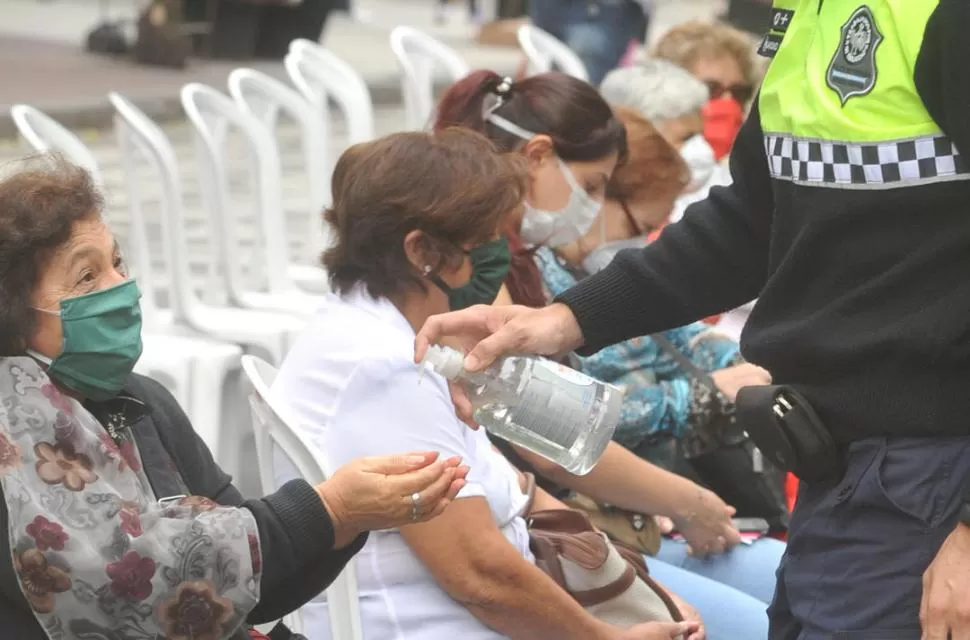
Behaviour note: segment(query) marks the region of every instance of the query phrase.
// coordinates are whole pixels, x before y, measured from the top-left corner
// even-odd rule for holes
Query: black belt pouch
[[[764,457],[777,467],[792,472],[800,479],[809,483],[838,481],[844,473],[844,453],[808,402],[803,396],[790,387],[777,385],[742,387],[736,398],[737,422],[745,429]]]

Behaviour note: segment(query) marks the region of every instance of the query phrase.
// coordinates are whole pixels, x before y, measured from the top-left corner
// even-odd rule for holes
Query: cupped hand
[[[671,640],[692,638],[691,634],[696,633],[699,627],[698,622],[685,621],[683,622],[651,622],[637,625],[621,632],[616,640]]]
[[[770,384],[772,379],[770,373],[765,369],[749,363],[742,364],[714,371],[711,375],[718,389],[730,402],[734,402],[740,389],[747,386],[758,386]]]
[[[691,555],[698,557],[720,554],[738,545],[741,539],[739,531],[731,519],[736,511],[712,492],[698,485],[695,500],[690,504],[684,505],[683,514],[673,519],[677,528],[688,544]]]
[[[396,456],[372,457],[357,459],[341,467],[328,480],[315,487],[334,523],[336,548],[344,547],[365,531],[388,529],[429,520],[440,515],[464,485],[469,468],[461,464],[459,456],[441,460],[437,452],[420,452]],[[412,499],[413,494],[418,494],[417,506]]]

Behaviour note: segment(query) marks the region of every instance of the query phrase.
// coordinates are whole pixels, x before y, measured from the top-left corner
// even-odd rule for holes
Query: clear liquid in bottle
[[[491,433],[555,462],[571,473],[581,475],[588,473],[600,458],[611,439],[620,418],[623,394],[619,388],[596,380],[574,370],[542,358],[513,356],[500,359],[483,372],[469,373],[462,368],[464,354],[447,347],[432,346],[423,363],[450,380],[463,381],[473,406],[475,419]]]

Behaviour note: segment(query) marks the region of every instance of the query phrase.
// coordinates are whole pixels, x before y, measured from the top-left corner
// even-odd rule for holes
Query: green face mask
[[[120,392],[142,352],[141,327],[140,292],[134,280],[128,280],[116,286],[88,294],[60,300],[60,312],[38,310],[61,317],[63,343],[61,353],[52,360],[31,350],[30,355],[48,366],[48,375],[61,384],[81,394],[84,398],[99,401],[110,399]]]
[[[467,252],[471,262],[472,274],[468,282],[460,287],[452,288],[434,273],[428,277],[432,282],[448,295],[450,310],[458,310],[479,304],[491,304],[495,299],[508,274],[511,262],[511,258],[507,240],[501,238],[473,248]]]

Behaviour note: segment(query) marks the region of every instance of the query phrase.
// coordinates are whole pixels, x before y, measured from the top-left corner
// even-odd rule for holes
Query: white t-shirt
[[[520,489],[515,471],[492,447],[483,430],[473,431],[456,418],[445,380],[433,372],[422,373],[413,360],[414,331],[398,310],[388,300],[375,300],[360,290],[344,297],[329,296],[287,357],[272,387],[271,398],[283,406],[305,437],[320,450],[331,469],[365,456],[396,455],[413,451],[437,450],[444,457],[459,455],[471,469],[459,498],[482,496],[488,501],[496,525],[515,548],[532,563],[528,534],[522,515],[527,499]],[[356,559],[364,637],[383,640],[493,640],[505,637],[486,627],[443,591],[397,530],[374,532]],[[325,596],[321,595],[302,609],[306,636],[312,640],[328,640],[330,633]],[[277,473],[278,482],[292,479],[292,472]]]

